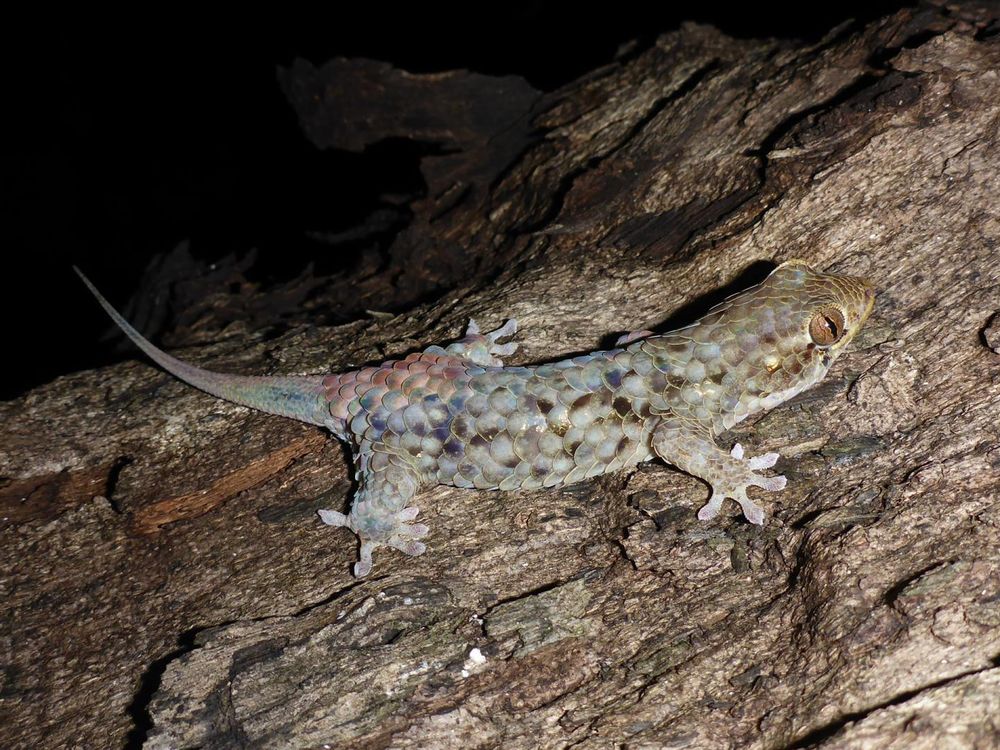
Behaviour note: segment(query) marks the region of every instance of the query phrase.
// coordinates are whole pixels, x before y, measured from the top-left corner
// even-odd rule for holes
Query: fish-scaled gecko
[[[461,341],[351,372],[321,376],[244,376],[211,372],[180,361],[152,345],[118,314],[78,269],[85,284],[130,339],[164,369],[194,387],[231,402],[327,428],[352,449],[357,487],[350,511],[319,510],[322,522],[351,529],[361,541],[355,576],[371,572],[373,550],[382,545],[413,555],[423,554],[428,527],[416,521],[418,492],[437,483],[465,488],[514,490],[561,486],[658,458],[710,483],[713,495],[697,514],[702,521],[714,518],[726,497],[737,501],[749,522],[763,524],[765,511],[746,495],[750,486],[773,492],[785,488],[785,477],[758,474],[777,463],[777,452],[747,458],[738,442],[730,452],[717,447],[715,438],[749,416],[778,405],[820,381],[870,313],[875,291],[866,279],[818,272],[797,259],[778,266],[763,282],[722,302],[693,324],[661,335],[641,330],[621,337],[614,348],[537,366],[505,366],[500,357],[514,353],[517,344],[498,342],[517,331],[515,319],[486,334],[472,320]]]

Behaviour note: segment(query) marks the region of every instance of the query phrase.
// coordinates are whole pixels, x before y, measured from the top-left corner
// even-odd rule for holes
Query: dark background
[[[333,250],[309,233],[349,229],[383,205],[385,194],[420,194],[419,156],[426,145],[400,141],[378,144],[359,154],[317,150],[306,141],[276,81],[276,70],[300,56],[318,65],[334,56],[359,56],[385,60],[414,73],[465,68],[488,74],[524,76],[535,88],[548,92],[613,59],[618,47],[633,40],[642,48],[686,19],[712,24],[735,36],[817,38],[849,17],[863,22],[904,6],[902,2],[801,3],[797,5],[706,3],[614,3],[589,12],[577,3],[427,5],[399,10],[381,3],[344,12],[331,2],[320,15],[294,15],[293,10],[274,8],[282,17],[240,14],[221,21],[175,10],[169,15],[95,16],[38,20],[9,26],[5,121],[14,128],[3,144],[5,270],[0,295],[6,342],[0,399],[8,399],[61,374],[136,355],[101,338],[110,324],[69,269],[78,263],[116,305],[125,303],[150,259],[190,238],[192,255],[208,261],[257,248],[257,260],[247,276],[264,282],[294,277],[310,261],[321,275],[349,266],[351,246]]]

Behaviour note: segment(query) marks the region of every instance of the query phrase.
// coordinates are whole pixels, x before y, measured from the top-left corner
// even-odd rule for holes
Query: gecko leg
[[[782,476],[763,477],[757,474],[758,470],[772,467],[780,456],[775,452],[752,458],[745,458],[742,446],[737,443],[729,454],[716,445],[708,432],[675,423],[666,422],[657,427],[652,437],[652,448],[659,457],[683,470],[708,482],[712,487],[713,493],[708,503],[699,510],[698,518],[703,521],[712,519],[717,515],[725,499],[730,498],[738,502],[747,520],[757,525],[764,525],[765,511],[747,496],[747,489],[752,486],[769,491],[778,491],[786,487],[786,478]]]
[[[419,478],[414,470],[394,455],[383,453],[373,453],[371,462],[365,459],[366,448],[359,452],[358,489],[349,515],[333,510],[318,510],[321,520],[328,525],[347,527],[356,533],[360,541],[359,559],[354,568],[354,575],[361,578],[370,572],[373,564],[372,555],[378,546],[390,546],[412,556],[423,554],[427,547],[420,541],[429,531],[427,525],[411,523],[419,513],[418,507],[407,505],[420,488]]]
[[[517,331],[517,320],[509,319],[503,326],[490,332],[481,333],[478,325],[475,320],[471,319],[464,338],[443,348],[443,352],[461,359],[466,360],[480,366],[503,367],[502,357],[512,355],[516,350],[518,345],[513,342],[502,344],[496,343],[501,339],[514,335]]]

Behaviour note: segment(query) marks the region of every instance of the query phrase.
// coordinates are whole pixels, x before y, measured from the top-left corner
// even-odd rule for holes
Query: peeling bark
[[[196,362],[229,372],[297,374],[339,370],[456,336],[470,316],[487,324],[518,317],[521,363],[607,346],[619,332],[681,323],[788,257],[870,277],[880,287],[874,317],[821,385],[730,434],[755,454],[778,449],[789,488],[768,498],[768,525],[753,528],[733,515],[705,525],[694,518],[708,491],[696,480],[657,463],[553,491],[492,493],[437,487],[422,506],[431,531],[425,556],[383,555],[373,579],[353,580],[354,540],[319,523],[316,508],[345,506],[352,487],[342,449],[311,428],[211,400],[141,362],[67,376],[0,407],[0,493],[4,615],[0,735],[5,746],[629,747],[994,747],[1000,740],[1000,373],[996,331],[1000,294],[1000,40],[995,9],[972,4],[904,11],[863,27],[843,26],[815,45],[733,38],[692,24],[554,93],[536,93],[522,82],[463,73],[415,76],[364,60],[285,70],[282,83],[315,142],[353,149],[387,136],[421,138],[442,148],[423,162],[429,188],[380,267],[316,286],[332,308],[350,291],[357,320],[337,327],[292,330],[271,342],[227,337],[186,354]],[[336,123],[303,92],[371,91]],[[363,315],[395,298],[411,306],[405,315]],[[383,102],[405,111],[420,100],[418,121],[395,116]]]

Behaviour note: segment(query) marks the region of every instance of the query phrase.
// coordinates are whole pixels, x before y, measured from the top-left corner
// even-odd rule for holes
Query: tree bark
[[[789,488],[762,498],[770,516],[761,529],[730,515],[707,525],[694,517],[709,492],[701,482],[658,463],[550,491],[502,493],[437,487],[420,506],[431,533],[426,554],[415,559],[382,550],[370,579],[351,578],[355,539],[318,522],[318,507],[346,508],[352,485],[344,451],[315,429],[209,399],[140,360],[64,377],[0,407],[0,537],[5,609],[0,736],[7,747],[535,747],[726,748],[996,747],[1000,740],[1000,262],[1000,22],[994,5],[926,6],[862,26],[846,25],[816,44],[734,39],[705,26],[686,26],[553,93],[536,92],[522,80],[462,72],[415,76],[369,60],[295,64],[280,78],[307,134],[321,147],[358,148],[391,136],[434,143],[422,166],[428,188],[382,262],[324,282],[320,295],[354,322],[325,328],[298,327],[270,342],[240,328],[183,355],[212,369],[250,374],[339,371],[456,337],[471,316],[490,328],[513,316],[522,323],[515,363],[544,361],[609,345],[623,330],[674,327],[789,257],[871,278],[880,289],[873,318],[821,385],[729,434],[754,454],[777,449]]]

